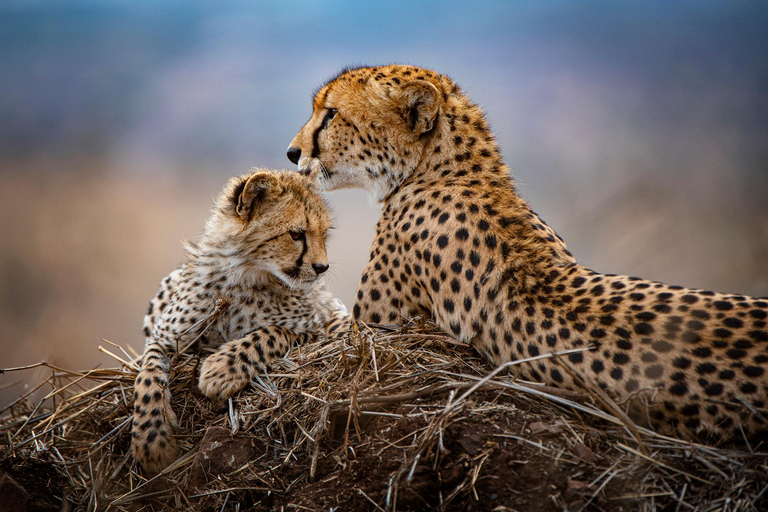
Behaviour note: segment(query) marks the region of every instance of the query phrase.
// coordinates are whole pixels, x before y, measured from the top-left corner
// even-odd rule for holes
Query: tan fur
[[[590,350],[523,365],[528,378],[574,389],[573,371],[624,404],[637,421],[688,437],[742,439],[742,431],[756,438],[767,427],[768,300],[695,290],[623,276],[603,275],[577,264],[558,235],[535,214],[517,192],[484,115],[448,77],[427,69],[396,65],[344,71],[317,92],[312,116],[290,145],[289,156],[305,172],[322,169],[326,188],[362,187],[383,204],[370,259],[361,278],[353,317],[366,322],[395,322],[402,316],[423,315],[434,318],[443,329],[474,346],[494,364],[589,346]]]
[[[199,242],[187,245],[187,262],[165,279],[145,318],[144,327],[147,338],[141,368],[135,382],[135,401],[132,431],[132,451],[136,460],[149,472],[159,472],[177,457],[178,447],[172,433],[178,422],[171,406],[170,381],[170,356],[194,341],[217,350],[202,362],[199,383],[200,391],[212,398],[230,396],[246,386],[257,372],[263,371],[270,362],[285,355],[289,348],[312,337],[340,332],[348,326],[348,317],[342,303],[332,297],[318,278],[328,267],[325,244],[331,218],[326,204],[314,189],[314,180],[292,172],[255,170],[248,174],[230,179],[218,199]]]

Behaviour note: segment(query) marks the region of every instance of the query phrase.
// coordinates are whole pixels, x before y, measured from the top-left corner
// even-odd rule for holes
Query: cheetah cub
[[[320,335],[339,333],[348,322],[348,315],[342,303],[328,292],[319,277],[329,268],[325,245],[331,219],[328,207],[315,188],[314,179],[297,173],[256,169],[248,174],[230,179],[219,196],[198,243],[186,245],[187,262],[165,278],[144,319],[146,342],[140,371],[135,382],[135,402],[132,429],[132,454],[148,472],[158,473],[177,457],[178,447],[172,434],[178,420],[171,407],[169,387],[170,356],[195,343],[218,349],[202,362],[199,380],[199,389],[210,398],[228,397],[245,387],[253,377],[272,361],[285,355],[290,347]]]

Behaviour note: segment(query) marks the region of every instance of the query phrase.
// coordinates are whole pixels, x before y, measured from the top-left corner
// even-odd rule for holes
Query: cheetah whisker
[[[328,282],[332,282],[337,284],[340,282],[339,281],[338,277],[334,271],[328,271],[323,275],[323,279],[325,279],[327,283]]]
[[[315,161],[317,161],[320,167],[322,173],[322,177],[324,181],[330,180],[330,174],[324,164],[318,159]]]

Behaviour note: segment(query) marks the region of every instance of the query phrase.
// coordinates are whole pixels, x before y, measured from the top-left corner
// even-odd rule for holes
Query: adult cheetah
[[[562,387],[577,388],[576,374],[620,400],[633,396],[631,417],[665,432],[700,439],[763,437],[767,424],[768,300],[682,288],[632,277],[600,274],[578,264],[557,234],[538,217],[518,194],[483,113],[448,76],[411,66],[392,65],[343,70],[314,96],[312,116],[289,145],[288,157],[302,172],[321,171],[327,190],[351,187],[365,188],[383,206],[369,260],[361,277],[353,312],[357,321],[391,323],[403,316],[426,315],[458,339],[472,344],[494,364],[582,347],[592,349],[522,365],[526,377]]]
[[[159,472],[176,458],[178,450],[172,431],[178,421],[171,407],[169,387],[170,356],[194,343],[218,349],[202,362],[198,388],[209,397],[228,397],[243,388],[272,361],[286,354],[290,347],[311,337],[338,332],[349,320],[343,305],[328,292],[319,278],[329,267],[325,245],[331,218],[327,205],[314,188],[314,180],[294,172],[256,170],[231,179],[219,196],[199,243],[186,245],[187,263],[166,277],[144,320],[146,343],[140,371],[135,381],[134,414],[132,425],[132,454],[148,472]]]

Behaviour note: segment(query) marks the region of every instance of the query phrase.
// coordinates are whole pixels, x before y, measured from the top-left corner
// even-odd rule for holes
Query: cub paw
[[[178,458],[178,446],[176,441],[172,436],[172,428],[170,424],[160,419],[134,417],[133,423],[131,448],[134,459],[149,473],[158,473]]]
[[[198,386],[201,392],[210,398],[228,398],[247,386],[250,381],[251,377],[249,373],[245,372],[232,354],[225,354],[215,353],[204,360],[201,368]]]

